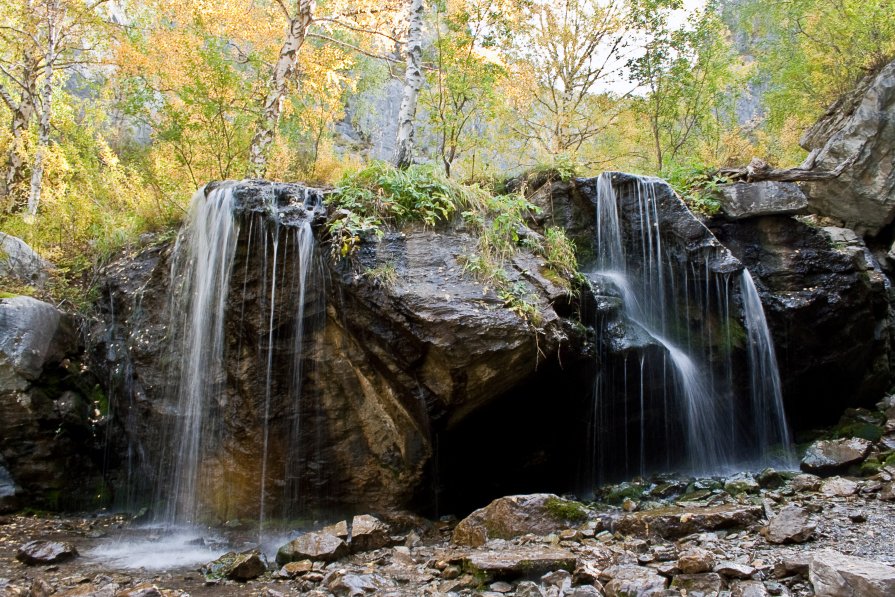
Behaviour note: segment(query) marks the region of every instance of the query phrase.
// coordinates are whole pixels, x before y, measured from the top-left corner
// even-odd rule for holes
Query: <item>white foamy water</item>
[[[201,535],[190,532],[186,532],[156,538],[149,536],[141,538],[128,537],[114,538],[102,545],[92,549],[85,554],[87,558],[107,565],[128,569],[164,570],[187,569],[194,570],[203,564],[213,561],[228,551],[227,546],[215,544],[213,548],[197,542],[203,539]]]

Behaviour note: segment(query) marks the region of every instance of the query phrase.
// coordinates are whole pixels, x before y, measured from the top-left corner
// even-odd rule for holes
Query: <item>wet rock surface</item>
[[[464,270],[462,257],[477,253],[477,239],[463,230],[419,229],[387,233],[381,242],[366,242],[354,259],[335,263],[322,245],[313,260],[305,299],[304,342],[297,347],[286,331],[279,335],[268,381],[266,355],[269,324],[265,253],[258,239],[239,243],[233,267],[242,284],[228,299],[225,400],[220,417],[225,432],[221,447],[202,463],[205,506],[213,522],[257,516],[258,476],[255,470],[262,449],[259,413],[264,412],[265,392],[257,390],[271,385],[270,410],[278,414],[269,434],[268,471],[284,471],[290,454],[298,454],[301,461],[289,465],[303,474],[267,479],[268,486],[294,485],[288,492],[301,495],[306,504],[375,508],[400,506],[430,491],[422,485],[433,454],[434,433],[466,419],[485,406],[558,367],[560,349],[568,342],[568,332],[554,305],[567,303],[566,291],[552,282],[541,258],[523,249],[506,268],[510,283],[522,288],[539,316],[535,327],[506,304],[505,298]],[[170,428],[178,394],[169,364],[179,359],[166,349],[171,324],[167,305],[172,248],[162,242],[121,258],[106,267],[97,319],[90,335],[94,365],[108,384],[123,431],[112,454],[134,454],[138,460],[127,465],[141,472],[129,478],[154,483],[157,470],[165,470],[164,437],[153,430]],[[262,224],[259,183],[238,187],[242,228],[258,237]],[[281,292],[273,305],[279,331],[294,329],[290,292]],[[303,401],[296,413],[290,392],[297,362],[300,366]],[[299,185],[273,185],[285,203],[303,192]],[[300,445],[290,445],[288,435],[299,419],[304,430]],[[294,277],[296,264],[285,260],[280,266],[283,279]],[[153,491],[148,485],[126,488],[137,494]],[[223,478],[239,480],[223,489]],[[576,357],[564,355],[563,363],[571,364]],[[117,472],[126,464],[112,463]]]
[[[809,577],[817,597],[850,597],[854,596],[879,597],[895,594],[895,568],[862,558],[848,556],[831,549],[825,549],[813,554],[809,568]]]
[[[28,565],[44,565],[60,563],[74,558],[78,556],[78,552],[76,548],[68,543],[53,541],[38,540],[31,541],[23,545],[17,550],[16,559]]]
[[[863,438],[847,438],[836,440],[823,440],[815,442],[809,447],[801,462],[801,469],[807,472],[817,474],[831,474],[845,471],[852,465],[862,462],[869,454],[873,443]]]
[[[722,243],[747,266],[755,279],[773,338],[783,386],[783,395],[788,413],[799,413],[791,421],[795,427],[805,429],[833,424],[846,406],[870,405],[889,388],[891,376],[891,349],[888,293],[886,276],[865,244],[852,232],[850,236],[842,234],[843,229],[826,229],[786,216],[766,216],[732,222],[718,219],[709,223],[710,228]]]
[[[588,518],[588,511],[580,503],[564,499],[552,494],[534,494],[532,495],[510,496],[497,499],[484,508],[477,510],[461,521],[454,531],[452,539],[454,543],[477,548],[492,539],[512,539],[529,533],[543,535],[558,531],[573,522],[581,523]]]
[[[49,272],[53,267],[51,263],[41,257],[26,243],[22,239],[0,232],[0,277],[7,277],[22,283],[42,288],[47,281]]]
[[[95,410],[98,391],[95,378],[82,370],[82,344],[78,335],[78,322],[52,305],[29,297],[0,298],[0,511],[28,505],[38,508],[76,508],[101,506],[106,487],[102,472],[102,447],[97,433],[105,430],[108,420]]]
[[[341,559],[350,553],[349,547],[342,539],[328,532],[310,532],[302,535],[286,544],[278,550],[276,560],[278,564],[286,564],[290,562],[305,560],[330,561]]]
[[[768,542],[777,544],[790,543],[802,543],[812,538],[816,525],[812,522],[808,511],[795,505],[791,505],[784,508],[770,519],[764,530],[765,536]]]
[[[634,534],[648,536],[653,535],[669,539],[673,539],[702,531],[748,528],[760,521],[764,513],[760,505],[734,503],[734,504],[683,506],[678,505],[633,513],[624,516],[615,522],[615,531],[625,534]]]

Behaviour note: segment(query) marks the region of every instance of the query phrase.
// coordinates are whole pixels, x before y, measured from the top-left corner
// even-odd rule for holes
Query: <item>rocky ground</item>
[[[170,538],[123,515],[61,516],[16,514],[0,517],[0,594],[30,597],[84,595],[111,597],[206,595],[416,596],[421,595],[462,595],[538,597],[677,595],[884,597],[895,593],[895,395],[879,403],[877,411],[850,410],[837,431],[807,447],[799,473],[770,470],[721,478],[662,476],[602,488],[597,501],[586,504],[549,494],[503,497],[459,520],[427,521],[411,514],[393,513],[354,516],[350,526],[344,521],[260,547],[252,543],[251,529],[228,529],[226,539],[192,538],[187,542],[208,556],[204,564],[187,564]],[[149,569],[127,564],[115,550],[130,545],[142,545],[144,562],[169,562]],[[837,437],[843,429],[854,430],[856,437]]]
[[[656,495],[655,503],[625,498],[623,507],[583,508],[576,503],[545,494],[502,498],[457,524],[442,522],[395,534],[381,534],[386,523],[356,521],[352,544],[377,548],[350,554],[337,526],[308,535],[279,551],[280,564],[259,565],[255,554],[200,571],[176,566],[163,572],[125,569],[89,555],[92,549],[115,540],[128,520],[121,516],[71,517],[8,516],[0,520],[0,588],[7,595],[106,595],[111,596],[192,595],[516,595],[521,596],[654,595],[892,595],[895,587],[895,502],[890,501],[892,470],[885,470],[872,479],[799,475],[772,489],[783,477],[771,474],[758,476],[766,488],[760,488],[751,477],[740,476],[720,488],[717,481],[705,480],[680,485],[692,490],[671,500],[657,497],[678,487],[678,481],[639,486]],[[22,547],[33,540],[67,543],[82,555],[51,564],[27,564],[16,559]],[[817,586],[824,583],[833,590],[817,591]]]

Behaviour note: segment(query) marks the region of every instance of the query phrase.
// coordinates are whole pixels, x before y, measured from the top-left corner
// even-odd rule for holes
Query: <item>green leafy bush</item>
[[[680,195],[691,211],[708,216],[713,216],[719,213],[721,206],[719,199],[718,187],[729,182],[726,178],[717,175],[714,170],[699,166],[672,167],[665,175],[667,180],[674,190]]]
[[[369,166],[345,176],[328,201],[335,215],[328,224],[334,257],[347,257],[356,250],[364,233],[381,236],[386,226],[398,226],[412,222],[420,222],[426,226],[432,227],[452,219],[460,209],[477,205],[486,194],[477,186],[465,186],[446,178],[431,165],[415,165],[402,171],[384,162],[373,162]]]

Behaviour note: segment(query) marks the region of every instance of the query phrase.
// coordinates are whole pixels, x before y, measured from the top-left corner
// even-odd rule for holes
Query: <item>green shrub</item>
[[[712,169],[700,166],[691,165],[672,167],[665,174],[667,181],[693,212],[708,216],[713,216],[718,214],[721,208],[718,187],[729,182],[726,178],[718,176]]]

